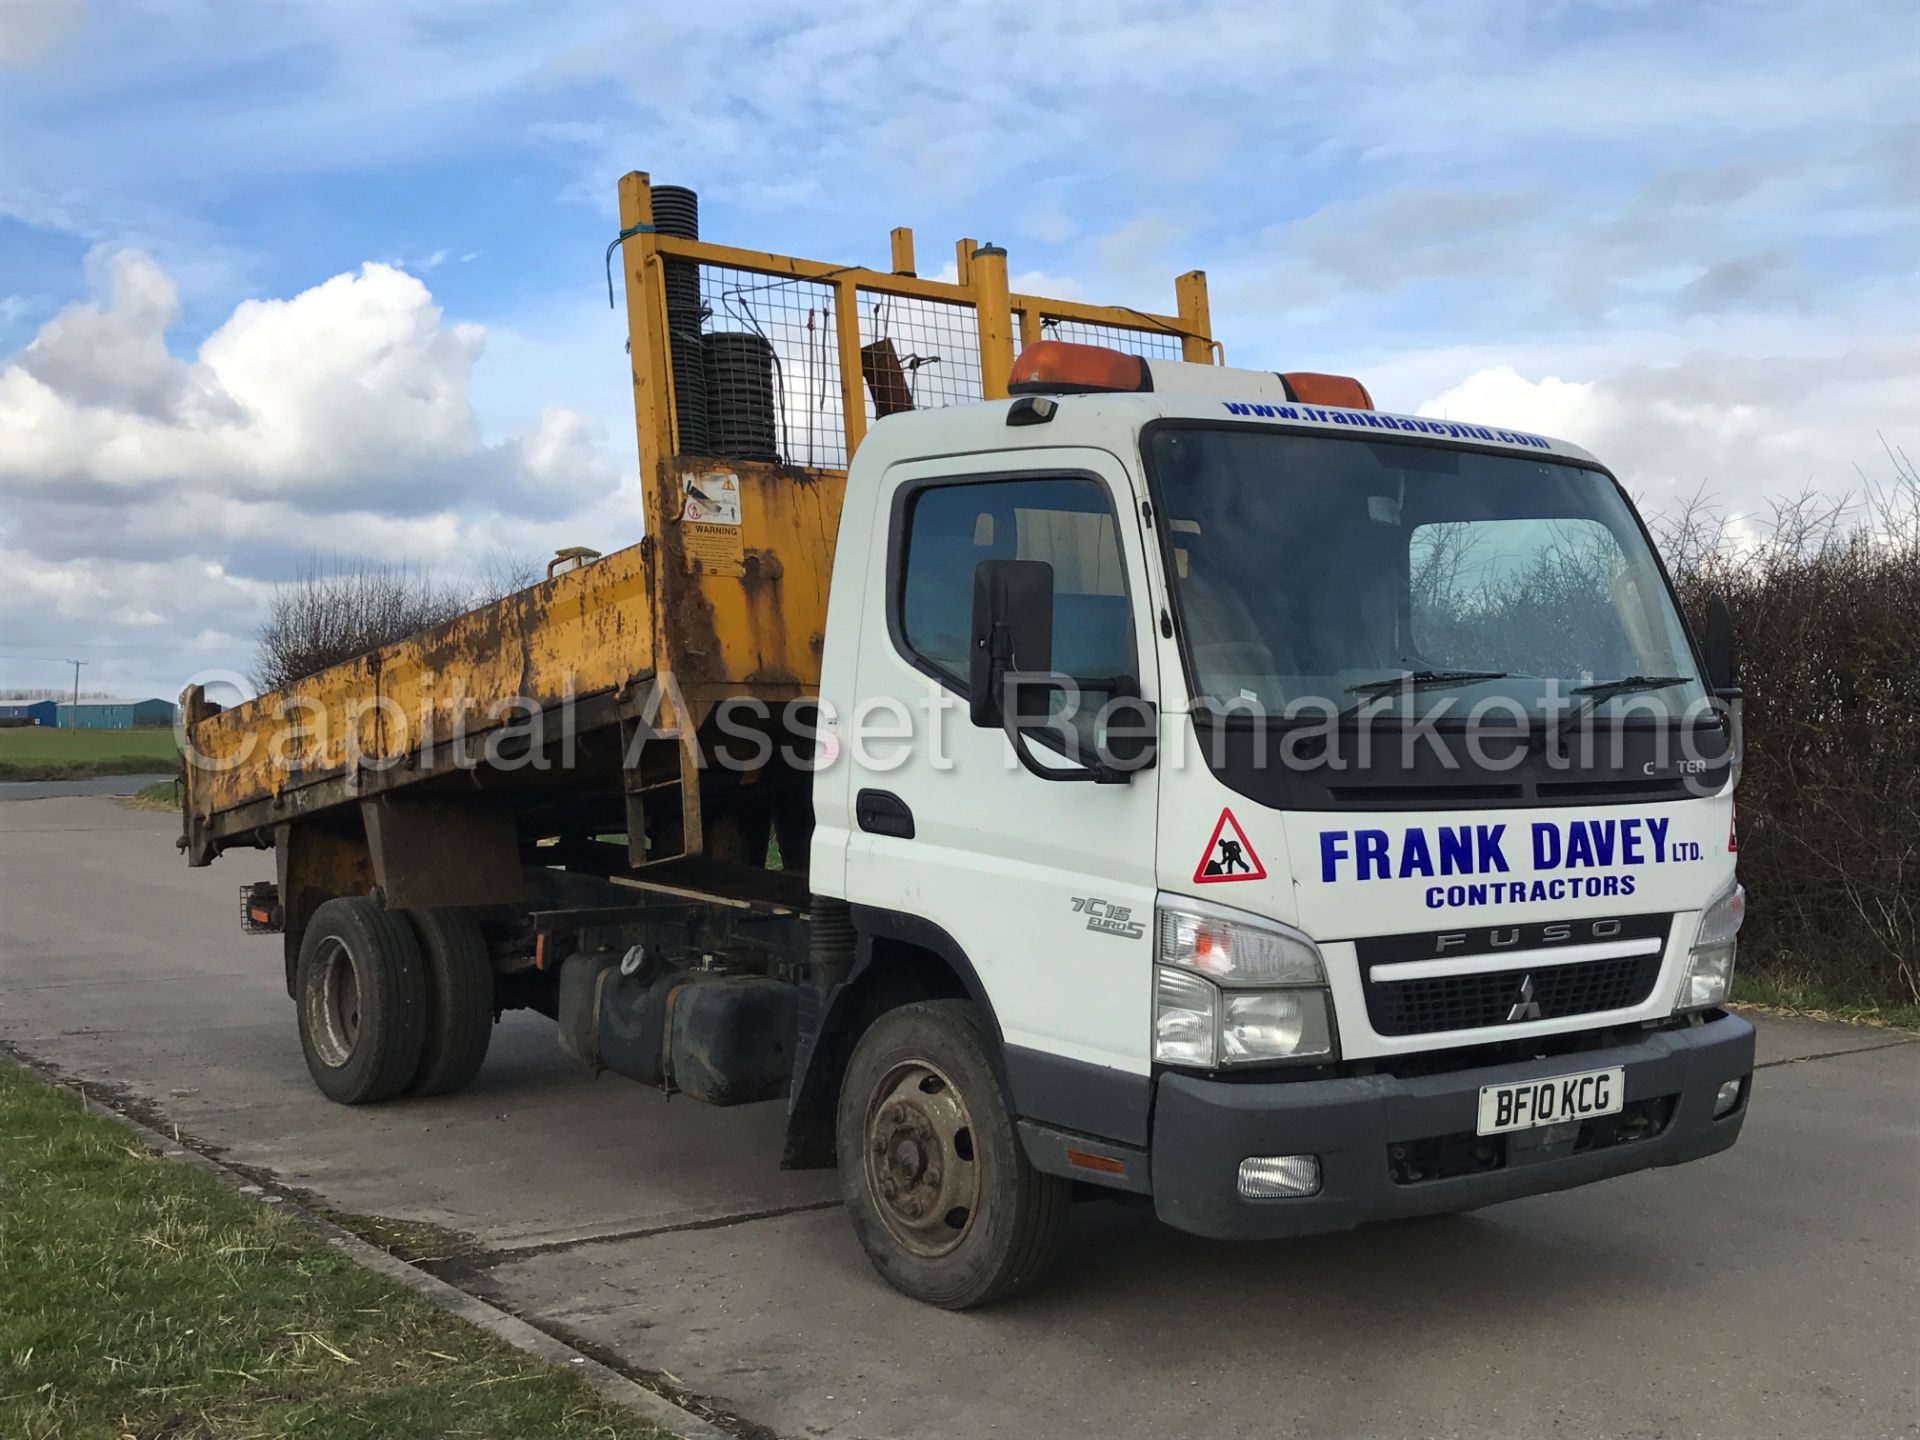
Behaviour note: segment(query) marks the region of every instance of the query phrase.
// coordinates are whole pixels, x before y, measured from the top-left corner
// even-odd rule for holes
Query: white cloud
[[[1561,438],[1576,439],[1599,432],[1612,418],[1615,402],[1592,382],[1569,382],[1553,376],[1529,381],[1510,366],[1500,365],[1478,370],[1436,398],[1420,405],[1417,414],[1442,418],[1488,422],[1496,418],[1500,424]]]
[[[188,360],[168,351],[165,334],[177,316],[177,296],[167,275],[142,253],[124,252],[96,260],[97,299],[64,307],[0,373],[0,481],[16,494],[69,494],[76,488],[128,495],[204,491],[226,498],[267,499],[317,511],[357,505],[392,514],[419,514],[449,505],[535,512],[554,504],[556,489],[606,488],[612,477],[576,415],[554,411],[522,435],[487,443],[470,400],[471,375],[485,344],[481,326],[447,323],[419,278],[372,262],[287,299],[243,301]]]
[[[1888,478],[1881,438],[1911,448],[1920,431],[1912,397],[1920,383],[1920,342],[1834,348],[1828,353],[1747,358],[1726,354],[1690,354],[1667,363],[1622,363],[1612,355],[1563,356],[1586,372],[1587,379],[1499,364],[1478,367],[1418,407],[1422,414],[1514,426],[1580,443],[1610,467],[1649,512],[1672,512],[1700,493],[1733,514],[1754,515],[1811,487],[1837,498]]]
[[[40,412],[31,433],[36,438],[43,435],[47,418],[30,396],[65,397],[75,406],[128,411],[154,422],[208,406],[221,407],[219,393],[206,374],[174,359],[167,351],[164,332],[177,316],[178,296],[172,281],[144,253],[95,253],[88,264],[99,302],[68,305],[46,324],[0,377],[0,414],[21,422],[30,409]],[[18,455],[17,464],[31,463],[33,451]]]
[[[583,542],[610,549],[638,538],[638,503],[625,504],[602,430],[577,411],[549,405],[504,439],[486,436],[471,399],[486,336],[480,326],[448,323],[419,278],[375,263],[286,298],[244,301],[187,357],[166,345],[179,305],[168,273],[138,251],[93,256],[94,299],[64,307],[0,368],[0,563],[11,583],[0,595],[0,625],[10,649],[98,655],[105,679],[126,663],[173,665],[170,656],[214,655],[238,667],[269,587],[311,552],[422,564],[456,577],[495,547],[535,557],[551,543]],[[8,683],[33,683],[17,661],[8,663]]]

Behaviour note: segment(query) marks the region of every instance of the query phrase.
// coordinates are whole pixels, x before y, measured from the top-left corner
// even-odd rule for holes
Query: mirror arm
[[[1103,763],[1088,764],[1077,761],[1070,767],[1055,768],[1043,765],[1035,759],[1028,747],[1013,708],[1004,703],[1004,686],[1008,673],[1000,642],[1005,631],[995,630],[992,673],[994,693],[1003,731],[1022,767],[1030,773],[1049,782],[1112,784],[1125,784],[1131,781],[1131,773]]]
[[[1014,708],[1006,703],[1006,684],[1014,657],[1012,637],[1006,625],[995,625],[988,635],[989,675],[988,688],[1004,734],[1023,768],[1039,778],[1056,783],[1128,784],[1132,781],[1133,770],[1097,761],[1091,764],[1077,760],[1067,767],[1056,768],[1043,765],[1035,759],[1027,745]],[[1138,683],[1124,676],[1136,694]],[[1123,676],[1104,682],[1116,687]]]
[[[1015,719],[1003,712],[1002,720],[1004,732],[1023,768],[1042,779],[1053,782],[1125,783],[1131,778],[1128,774],[1103,765],[1088,766],[1077,762],[1075,768],[1056,768],[1041,765],[1031,754]]]

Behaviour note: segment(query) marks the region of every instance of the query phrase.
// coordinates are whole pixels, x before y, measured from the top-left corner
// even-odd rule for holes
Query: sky
[[[699,190],[704,238],[885,269],[889,228],[915,226],[924,269],[963,235],[1003,244],[1029,288],[1171,312],[1173,275],[1202,267],[1229,364],[1358,374],[1382,408],[1527,428],[1586,444],[1657,514],[1701,494],[1735,517],[1811,488],[1839,498],[1892,475],[1886,445],[1920,456],[1920,13],[1912,1],[1508,0],[1142,4],[1128,0],[788,6],[709,0],[699,6],[504,0],[0,0],[0,688],[67,685],[79,657],[87,690],[172,696],[190,676],[245,671],[272,588],[315,559],[406,563],[455,581],[492,555],[538,558],[565,544],[615,549],[641,536],[623,317],[608,311],[601,266],[624,170]]]

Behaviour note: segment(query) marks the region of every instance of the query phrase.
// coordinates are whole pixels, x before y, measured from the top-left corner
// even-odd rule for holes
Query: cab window
[[[1116,677],[1135,675],[1133,632],[1115,515],[1105,488],[1087,477],[979,481],[929,486],[912,496],[906,520],[899,608],[900,634],[909,655],[955,689],[966,690],[974,570],[980,562],[991,559],[1041,560],[1053,566],[1054,670],[1075,678],[1085,690],[1107,691]]]

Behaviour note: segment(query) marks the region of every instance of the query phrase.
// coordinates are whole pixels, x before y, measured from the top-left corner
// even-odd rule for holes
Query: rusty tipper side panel
[[[463,732],[475,745],[500,726],[525,718],[531,708],[546,710],[654,675],[656,639],[647,546],[635,546],[240,706],[197,719],[190,707],[187,719],[195,761],[187,766],[188,853],[199,863],[210,857],[204,844],[306,810],[300,792],[346,775],[349,769],[401,766],[427,742],[442,743]]]
[[[846,481],[843,472],[802,470],[755,462],[677,457],[663,467],[653,513],[661,513],[657,652],[696,711],[734,694],[749,694],[771,704],[812,695],[818,685],[833,553]],[[735,526],[704,526],[687,520],[681,498],[688,486],[730,486],[740,518]]]
[[[1017,345],[1041,338],[1047,326],[1085,326],[1192,360],[1210,358],[1205,285],[1198,271],[1179,277],[1179,314],[1159,314],[1009,292],[1004,250],[962,239],[953,282],[914,275],[910,232],[894,234],[892,273],[704,242],[656,226],[649,177],[625,175],[619,185],[619,231],[608,252],[624,276],[634,398],[642,543],[225,712],[191,687],[182,700],[188,742],[183,848],[205,865],[225,846],[277,844],[314,896],[362,893],[365,862],[383,894],[435,894],[432,904],[494,904],[500,886],[480,883],[479,853],[500,868],[607,870],[607,837],[624,831],[633,869],[676,862],[761,862],[769,822],[789,867],[803,854],[811,816],[806,770],[784,758],[807,739],[807,705],[818,687],[828,588],[847,471],[873,414],[1004,396]],[[695,453],[709,443],[703,426],[683,445],[676,389],[668,273],[705,287],[693,338],[700,345],[752,331],[767,347],[775,444],[738,445],[727,459]],[[739,696],[759,703],[788,745],[752,772],[716,771],[718,707]],[[893,378],[882,405],[868,397],[868,352],[915,326],[946,353],[915,356],[931,376]],[[785,430],[805,406],[834,432],[816,467],[811,438],[799,465]],[[778,352],[763,322],[786,312],[806,353]]]
[[[212,713],[189,691],[185,717],[197,763],[189,764],[185,806],[188,858],[203,864],[225,843],[291,819],[411,785],[450,768],[484,763],[487,737],[538,712],[559,724],[606,723],[614,716],[582,703],[617,694],[620,714],[634,711],[646,682],[671,676],[676,687],[653,701],[663,727],[699,726],[717,702],[732,696],[754,697],[773,707],[811,695],[817,686],[834,544],[845,476],[758,463],[680,458],[661,466],[648,510],[659,517],[655,537],[236,708]],[[689,486],[725,493],[730,525],[701,524],[684,500]],[[682,771],[697,804],[697,765]],[[435,764],[418,763],[431,745]]]

